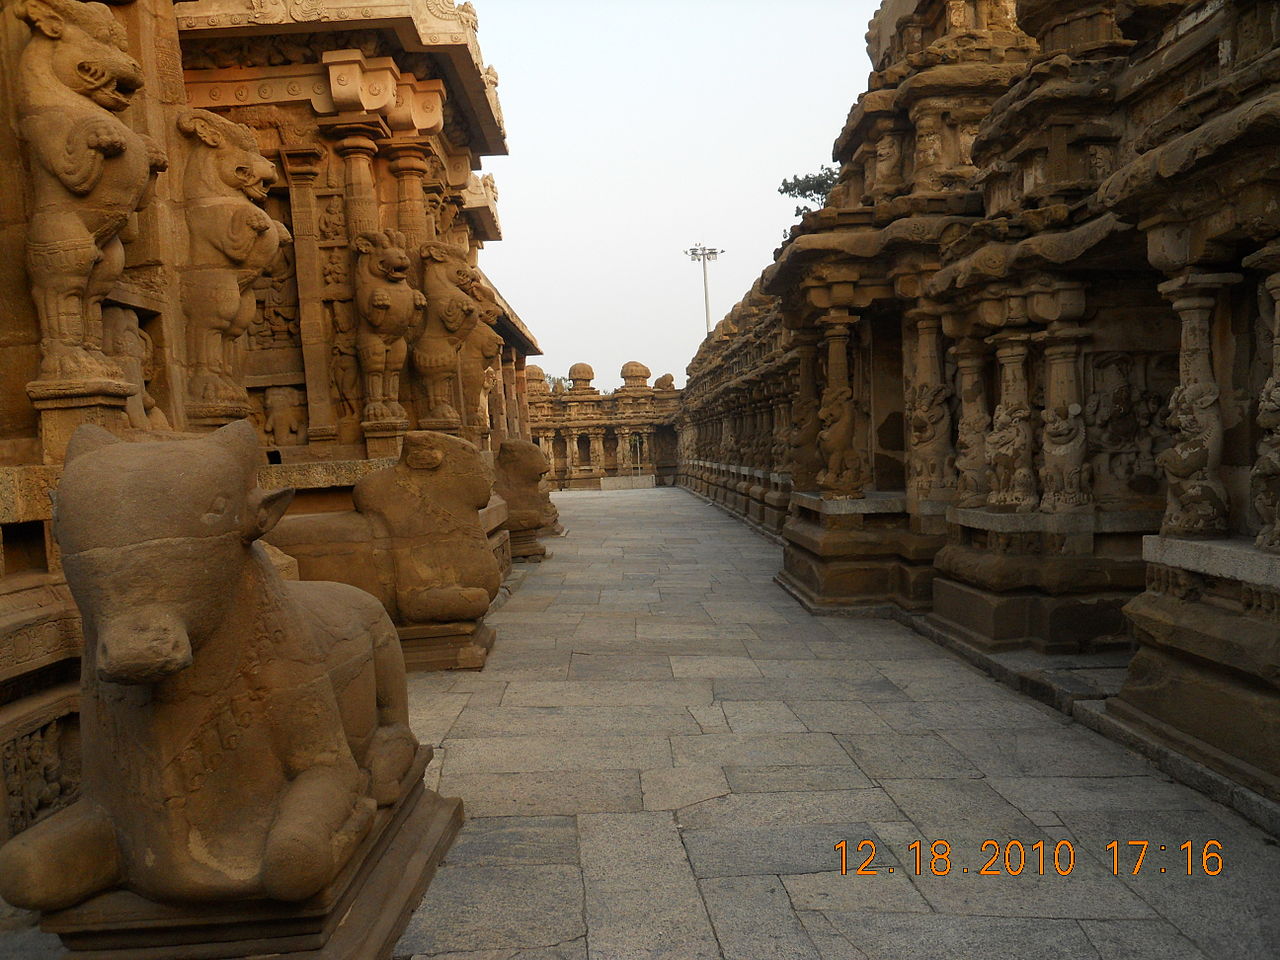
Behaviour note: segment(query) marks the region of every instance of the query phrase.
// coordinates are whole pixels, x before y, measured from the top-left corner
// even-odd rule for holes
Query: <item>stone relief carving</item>
[[[126,402],[126,411],[131,428],[169,430],[170,426],[168,419],[147,389],[154,372],[154,346],[149,336],[141,329],[136,312],[123,307],[107,306],[102,309],[104,350],[122,369],[125,381],[134,389]]]
[[[863,476],[862,464],[853,447],[855,436],[855,414],[852,388],[845,386],[827,389],[818,415],[822,426],[817,437],[824,461],[824,466],[818,477],[819,486],[834,497],[859,496]]]
[[[126,35],[106,5],[72,0],[21,0],[11,8],[32,30],[18,61],[16,82],[18,129],[30,165],[34,202],[27,236],[27,266],[41,327],[41,380],[121,380],[121,370],[101,351],[101,312],[103,300],[124,271],[125,254],[120,235],[136,212],[149,204],[156,176],[168,166],[165,154],[155,141],[128,128],[117,116],[129,107],[143,82],[141,66],[129,55]]]
[[[265,412],[264,431],[268,444],[277,447],[306,444],[307,436],[305,395],[295,387],[267,387],[265,393],[264,408]]]
[[[252,130],[204,110],[186,110],[178,117],[178,131],[189,141],[185,178],[191,258],[182,275],[183,304],[188,323],[189,409],[195,417],[238,417],[247,413],[247,396],[237,374],[239,341],[256,316],[256,300],[251,289],[276,258],[282,245],[292,240],[284,225],[274,220],[260,207],[275,176],[275,165],[260,155]]]
[[[1086,460],[1088,446],[1086,425],[1080,404],[1073,403],[1047,408],[1043,414],[1043,464],[1040,470],[1042,497],[1039,510],[1048,513],[1087,509],[1092,505],[1092,467]]]
[[[1174,433],[1174,444],[1157,456],[1157,463],[1165,470],[1168,480],[1168,505],[1161,533],[1171,536],[1207,536],[1225,532],[1228,503],[1225,488],[1217,475],[1222,453],[1223,435],[1218,386],[1211,382],[1198,381],[1176,387],[1170,398],[1169,425]]]
[[[68,748],[68,741],[76,739],[75,718],[62,718],[5,743],[0,758],[8,819],[7,834],[11,837],[73,802],[79,795],[80,777],[78,750]]]
[[[329,304],[334,335],[331,357],[330,370],[331,387],[339,419],[356,418],[362,410],[361,381],[357,342],[357,326],[351,303],[347,301],[334,301]]]
[[[405,334],[417,324],[428,300],[408,283],[410,263],[403,234],[386,231],[381,233],[363,233],[352,242],[356,254],[355,301],[359,324],[357,339],[361,366],[364,374],[364,420],[368,422],[403,421],[408,417],[399,401],[400,376],[408,351]]]
[[[928,497],[934,490],[955,486],[955,459],[951,445],[951,413],[949,404],[950,390],[945,384],[933,384],[921,383],[908,392],[906,398],[906,413],[911,433],[910,461],[910,481],[919,496]]]
[[[327,201],[318,219],[318,227],[320,238],[327,241],[341,240],[346,241],[346,218],[344,202],[342,196],[330,196]]]
[[[423,273],[423,289],[426,299],[426,324],[412,351],[414,368],[424,381],[426,405],[420,414],[420,420],[452,424],[459,422],[460,416],[455,406],[458,354],[461,345],[470,337],[480,318],[480,306],[472,292],[478,278],[474,270],[466,263],[464,251],[441,242],[429,242],[422,247]]]
[[[284,245],[255,286],[257,313],[249,331],[251,349],[268,349],[300,345],[299,305],[295,261],[292,246]]]
[[[1262,522],[1262,526],[1256,538],[1256,546],[1271,552],[1280,552],[1280,377],[1272,376],[1266,382],[1259,400],[1257,422],[1265,432],[1257,447],[1257,459],[1251,471],[1251,483],[1254,506]]]
[[[26,909],[57,910],[118,886],[158,901],[210,901],[265,898],[299,902],[332,881],[368,831],[377,807],[393,803],[413,785],[405,781],[419,746],[409,729],[403,660],[396,631],[376,598],[341,584],[283,581],[257,540],[279,521],[294,492],[257,490],[258,438],[250,423],[241,420],[199,439],[135,444],[121,442],[99,428],[84,425],[71,440],[53,522],[69,585],[85,618],[80,727],[84,745],[81,798],[0,847],[0,896]]]
[[[987,434],[985,444],[985,458],[990,469],[991,489],[987,504],[994,506],[1014,507],[1019,512],[1033,511],[1039,506],[1033,469],[1034,453],[1034,429],[1031,422],[1032,410],[1024,402],[1000,403],[994,413],[991,431]]]

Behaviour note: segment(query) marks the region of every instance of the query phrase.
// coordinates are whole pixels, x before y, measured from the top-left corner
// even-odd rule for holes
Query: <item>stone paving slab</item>
[[[418,952],[420,960],[700,960],[704,958],[832,960],[971,960],[983,956],[1027,960],[1273,960],[1279,942],[1280,845],[1223,808],[1169,781],[1141,757],[988,678],[946,650],[893,621],[809,617],[773,583],[779,549],[681,490],[558,494],[570,533],[554,558],[531,569],[522,590],[564,597],[540,609],[504,608],[491,674],[429,682],[414,695],[445,701],[415,715],[443,743],[442,786],[465,796],[472,824],[491,819],[498,827],[465,833],[456,854],[484,869],[506,855],[512,870],[581,869],[581,896],[566,888],[559,909],[584,924],[585,937],[482,952],[484,918],[469,913],[479,935],[467,952]],[[1106,842],[1142,838],[1220,838],[1230,856],[1220,877],[1112,874]],[[1077,853],[1072,875],[981,876],[983,839],[1073,842]],[[876,876],[840,875],[834,843],[849,843],[851,871],[861,863],[856,844],[874,838]],[[934,877],[927,846],[939,838],[954,845],[956,872]],[[428,896],[445,897],[472,877],[443,869]],[[923,877],[914,875],[914,840],[925,846]],[[482,771],[488,766],[530,768],[522,772]],[[425,903],[415,924],[430,923]]]

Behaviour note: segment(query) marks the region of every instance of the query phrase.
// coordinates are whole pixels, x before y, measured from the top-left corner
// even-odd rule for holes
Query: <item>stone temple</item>
[[[483,160],[508,153],[497,71],[481,55],[477,9],[453,0],[116,0],[9,0],[0,24],[0,294],[0,957],[136,960],[303,957],[331,960],[889,960],[1004,956],[1030,960],[1272,960],[1280,945],[1280,0],[883,0],[866,36],[873,72],[833,144],[838,178],[689,362],[685,387],[633,360],[606,393],[588,362],[548,377],[536,336],[483,270],[485,245],[502,240],[497,187]]]

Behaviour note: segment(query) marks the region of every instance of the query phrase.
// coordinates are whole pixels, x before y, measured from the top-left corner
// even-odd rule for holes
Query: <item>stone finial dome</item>
[[[595,377],[594,369],[586,363],[576,363],[570,368],[568,376],[575,388],[589,388]]]
[[[624,383],[624,389],[643,389],[647,387],[651,372],[648,367],[636,361],[632,361],[623,365],[621,373]]]
[[[533,394],[543,394],[549,392],[550,388],[545,372],[541,367],[531,364],[526,366],[525,371],[526,380],[528,391]]]

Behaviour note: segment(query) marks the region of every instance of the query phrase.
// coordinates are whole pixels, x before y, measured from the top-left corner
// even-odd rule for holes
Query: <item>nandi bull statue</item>
[[[73,436],[56,498],[54,529],[84,626],[82,684],[83,787],[80,799],[0,847],[0,896],[20,907],[55,912],[117,887],[166,903],[253,900],[301,901],[333,882],[379,817],[378,807],[396,803],[417,785],[423,751],[409,729],[404,665],[395,630],[378,600],[353,587],[332,583],[282,581],[258,540],[279,521],[294,491],[256,489],[257,435],[247,421],[237,421],[201,439],[126,444],[98,427],[82,426]]]

